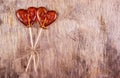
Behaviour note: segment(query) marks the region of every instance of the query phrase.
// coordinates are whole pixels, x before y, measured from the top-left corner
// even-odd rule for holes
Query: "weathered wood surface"
[[[120,40],[120,0],[0,0],[0,78],[120,78]],[[26,67],[29,56],[23,59],[17,59],[19,58],[29,53],[30,52],[26,52],[26,48],[30,47],[30,42],[29,38],[28,29],[23,26],[16,18],[15,13],[16,10],[22,8],[26,9],[27,8],[31,6],[40,7],[40,6],[44,6],[50,9],[56,10],[59,14],[59,16],[56,22],[52,24],[51,25],[48,29],[42,32],[42,35],[39,41],[39,47],[38,45],[39,53],[39,64],[38,68],[37,73],[34,72],[32,63],[27,73],[25,73],[25,67]],[[38,32],[37,28],[33,28],[34,41]]]

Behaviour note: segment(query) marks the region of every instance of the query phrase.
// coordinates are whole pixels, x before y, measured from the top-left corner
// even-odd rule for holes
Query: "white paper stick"
[[[32,53],[31,55],[28,62],[27,66],[25,70],[27,72],[29,66],[32,58],[33,57]]]
[[[42,27],[39,31],[37,38],[35,42],[34,49],[36,48],[38,42],[41,35],[42,29]]]
[[[37,72],[37,67],[35,57],[35,53],[33,56],[34,68],[35,72]]]
[[[33,49],[33,43],[32,32],[31,27],[29,27],[29,31],[30,39],[31,46]]]

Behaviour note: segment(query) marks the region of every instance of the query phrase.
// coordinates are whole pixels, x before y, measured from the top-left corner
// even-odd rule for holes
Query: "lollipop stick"
[[[40,29],[36,40],[35,43],[34,48],[36,48],[38,42],[41,35],[42,29]]]
[[[30,40],[31,46],[33,49],[33,45],[32,32],[31,28],[30,24],[31,26],[30,21],[30,16],[28,14],[28,24],[29,30]]]
[[[33,49],[33,44],[32,33],[31,27],[29,27],[29,31],[30,39],[31,46]]]
[[[29,30],[30,40],[31,46],[33,49],[33,45],[32,32],[30,27],[29,26]],[[31,58],[29,58],[27,66],[25,70],[27,72],[29,65],[33,56],[32,53],[30,57]]]
[[[29,66],[32,58],[34,56],[32,55],[31,55],[28,62],[27,66],[25,70],[27,72]]]
[[[34,67],[35,73],[37,71],[36,62],[35,57],[35,53],[33,56]]]
[[[40,35],[41,37],[42,28],[39,30],[39,32],[37,38],[35,42],[34,48],[36,48],[36,46],[38,42]],[[43,24],[42,23],[42,27],[44,27],[45,27],[46,19],[45,17]]]

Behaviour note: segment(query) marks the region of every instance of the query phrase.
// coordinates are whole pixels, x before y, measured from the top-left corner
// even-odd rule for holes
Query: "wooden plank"
[[[0,0],[0,78],[9,78],[7,77],[14,78],[30,78],[31,75],[32,77],[33,78],[119,78],[120,76],[119,70],[120,56],[120,47],[119,49],[120,44],[119,40],[120,32],[120,17],[119,19],[120,13],[120,5],[119,7],[120,1],[118,0]],[[43,31],[40,38],[37,49],[38,49],[39,56],[37,72],[34,71],[34,65],[32,60],[28,69],[28,72],[24,72],[29,58],[30,48],[30,42],[28,29],[24,27],[24,25],[18,21],[15,14],[16,10],[20,9],[21,8],[26,9],[31,6],[38,7],[43,6],[51,10],[56,10],[59,14],[59,16],[57,20],[52,24],[50,26],[47,30],[43,30]],[[39,29],[35,28],[32,28],[34,44],[37,36],[38,32]],[[36,27],[39,24],[35,24]]]

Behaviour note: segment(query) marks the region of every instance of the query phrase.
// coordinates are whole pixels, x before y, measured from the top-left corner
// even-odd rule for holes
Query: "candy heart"
[[[32,7],[28,8],[28,10],[23,9],[19,9],[16,13],[17,18],[26,26],[29,27],[32,25],[33,25],[33,24],[36,20],[36,13],[37,9],[35,7]]]
[[[49,11],[45,8],[43,7],[39,7],[37,10],[37,19],[40,25],[40,27],[45,28],[56,20],[57,16],[57,13],[54,11],[53,10]]]

